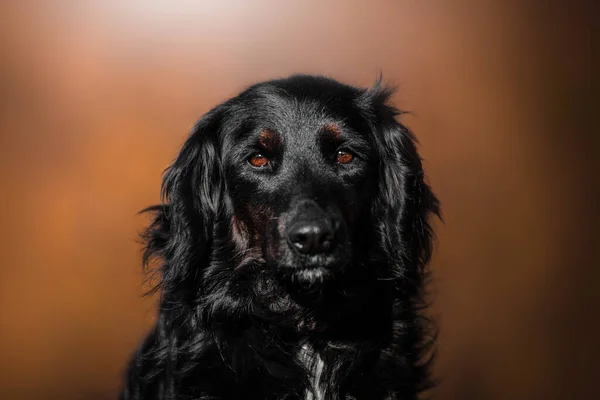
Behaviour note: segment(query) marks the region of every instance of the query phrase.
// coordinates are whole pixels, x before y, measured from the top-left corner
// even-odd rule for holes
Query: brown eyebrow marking
[[[272,130],[264,128],[260,131],[259,136],[259,142],[266,150],[270,151],[274,151],[281,146],[281,139],[278,133]]]
[[[327,139],[337,141],[341,139],[342,131],[340,127],[337,124],[333,123],[329,123],[325,125],[320,129],[320,135],[325,136],[327,136]]]
[[[338,124],[332,123],[328,123],[320,128],[318,134],[318,142],[320,143],[321,147],[325,153],[328,153],[335,150],[339,145],[342,141],[342,131]]]

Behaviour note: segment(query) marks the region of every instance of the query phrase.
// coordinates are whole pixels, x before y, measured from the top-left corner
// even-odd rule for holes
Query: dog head
[[[208,112],[196,125],[177,158],[165,173],[163,185],[164,205],[152,209],[158,213],[147,234],[146,260],[156,256],[162,259],[162,294],[193,303],[209,304],[213,315],[220,306],[240,312],[260,302],[280,311],[288,309],[290,302],[318,305],[331,293],[356,295],[358,288],[377,289],[378,282],[387,281],[399,290],[410,291],[410,285],[419,282],[431,252],[431,231],[427,219],[429,212],[438,213],[438,203],[426,182],[413,135],[394,118],[400,113],[388,103],[392,91],[378,83],[371,89],[359,89],[322,77],[295,76],[290,78],[257,84]]]

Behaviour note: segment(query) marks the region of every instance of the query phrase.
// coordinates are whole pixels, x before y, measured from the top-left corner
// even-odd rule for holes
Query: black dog
[[[212,109],[198,122],[174,163],[166,170],[163,185],[164,204],[149,208],[156,216],[146,233],[145,265],[160,262],[160,309],[157,323],[130,363],[122,399],[366,399],[413,399],[429,385],[426,320],[418,314],[423,304],[422,288],[431,251],[432,232],[427,220],[429,213],[439,214],[438,201],[427,186],[413,135],[394,119],[400,113],[388,103],[392,91],[379,83],[365,91],[323,77],[295,76],[254,85],[239,95]]]

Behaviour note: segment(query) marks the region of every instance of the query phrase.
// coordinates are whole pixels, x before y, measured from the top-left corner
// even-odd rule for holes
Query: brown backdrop
[[[435,369],[442,382],[434,394],[436,399],[593,399],[599,378],[599,270],[594,153],[600,142],[591,132],[591,8],[571,2],[463,1],[141,1],[5,1],[0,6],[0,175],[1,179],[0,350],[0,399],[109,399],[115,396],[124,362],[153,319],[153,300],[141,298],[140,248],[135,235],[147,221],[135,212],[159,199],[160,175],[179,148],[193,122],[211,107],[254,81],[301,72],[325,74],[358,85],[370,85],[380,71],[400,88],[394,102],[414,114],[403,119],[418,135],[430,181],[442,201],[446,223],[436,223],[438,244],[433,263],[435,305],[431,311],[440,324],[439,359]]]

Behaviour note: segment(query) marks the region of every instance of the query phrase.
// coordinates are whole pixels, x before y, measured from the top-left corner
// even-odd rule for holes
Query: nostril
[[[311,252],[313,245],[313,235],[311,231],[309,226],[303,225],[297,225],[292,228],[289,234],[289,239],[294,248],[301,252]]]
[[[318,240],[320,245],[324,251],[326,251],[330,250],[333,246],[334,238],[333,232],[330,230],[326,230],[324,231],[323,231]]]
[[[292,242],[293,246],[300,250],[304,249],[306,247],[308,238],[306,234],[299,233],[295,233],[290,236],[290,241]]]

